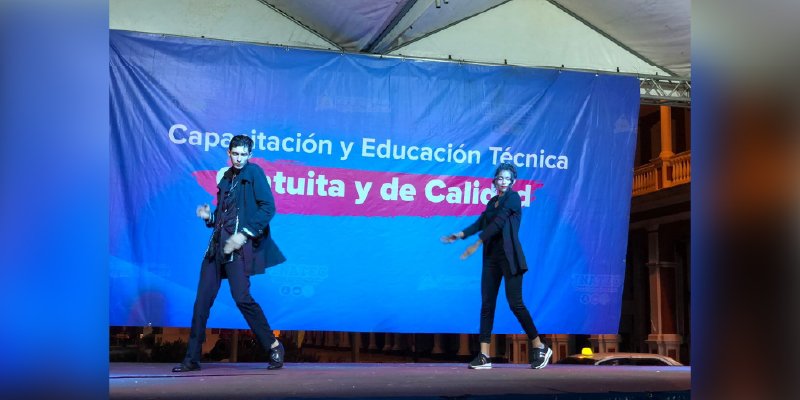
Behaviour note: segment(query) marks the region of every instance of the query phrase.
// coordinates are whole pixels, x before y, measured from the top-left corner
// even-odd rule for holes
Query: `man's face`
[[[243,168],[247,163],[250,157],[250,153],[245,146],[238,146],[228,150],[229,157],[234,168],[239,169]]]

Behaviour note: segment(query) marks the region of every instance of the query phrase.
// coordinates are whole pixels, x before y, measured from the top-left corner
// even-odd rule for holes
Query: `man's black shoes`
[[[270,349],[269,359],[269,364],[267,369],[271,370],[283,368],[284,360],[285,350],[283,345],[278,340],[278,345]]]
[[[282,344],[279,341],[277,346],[270,349],[269,354],[269,364],[267,369],[271,370],[283,368],[284,360],[285,350]],[[201,370],[201,366],[197,363],[185,364],[187,363],[182,363],[172,369],[172,372],[177,373],[196,371]]]
[[[182,363],[172,369],[172,372],[178,373],[195,371],[199,371],[201,368],[199,364],[190,364],[188,365],[184,363]]]

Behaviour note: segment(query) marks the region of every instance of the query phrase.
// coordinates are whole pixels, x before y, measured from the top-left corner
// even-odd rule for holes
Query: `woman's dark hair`
[[[496,169],[494,174],[494,178],[498,177],[502,171],[509,171],[512,179],[511,182],[513,184],[517,177],[517,173],[516,169],[514,165],[509,163],[501,163]]]
[[[232,138],[229,147],[229,151],[236,147],[242,146],[247,148],[248,153],[252,151],[254,144],[253,140],[249,137],[245,135],[237,135]]]

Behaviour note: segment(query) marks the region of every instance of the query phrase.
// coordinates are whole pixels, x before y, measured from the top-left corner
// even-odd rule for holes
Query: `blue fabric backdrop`
[[[521,192],[524,205],[520,235],[531,270],[525,275],[524,298],[541,333],[617,333],[620,314],[639,100],[638,80],[632,77],[538,69],[393,59],[237,43],[112,31],[110,37],[111,64],[110,323],[114,325],[189,326],[202,255],[211,232],[194,216],[196,204],[211,203],[217,170],[228,165],[226,148],[232,134],[250,134],[256,141],[253,161],[264,167],[275,194],[278,213],[271,225],[274,238],[289,260],[252,279],[252,291],[275,329],[399,332],[478,332],[481,254],[462,262],[458,256],[474,239],[444,246],[438,237],[464,228],[476,219],[491,193],[490,177],[500,161],[516,163],[520,177],[514,188]],[[246,328],[224,283],[212,312],[209,327]],[[509,310],[501,287],[494,333],[523,333]]]

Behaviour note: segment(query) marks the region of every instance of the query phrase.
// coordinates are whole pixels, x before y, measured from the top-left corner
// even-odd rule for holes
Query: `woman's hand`
[[[478,250],[482,243],[482,242],[479,238],[479,240],[474,243],[474,244],[470,246],[464,251],[460,257],[463,260],[467,259],[470,256]]]

